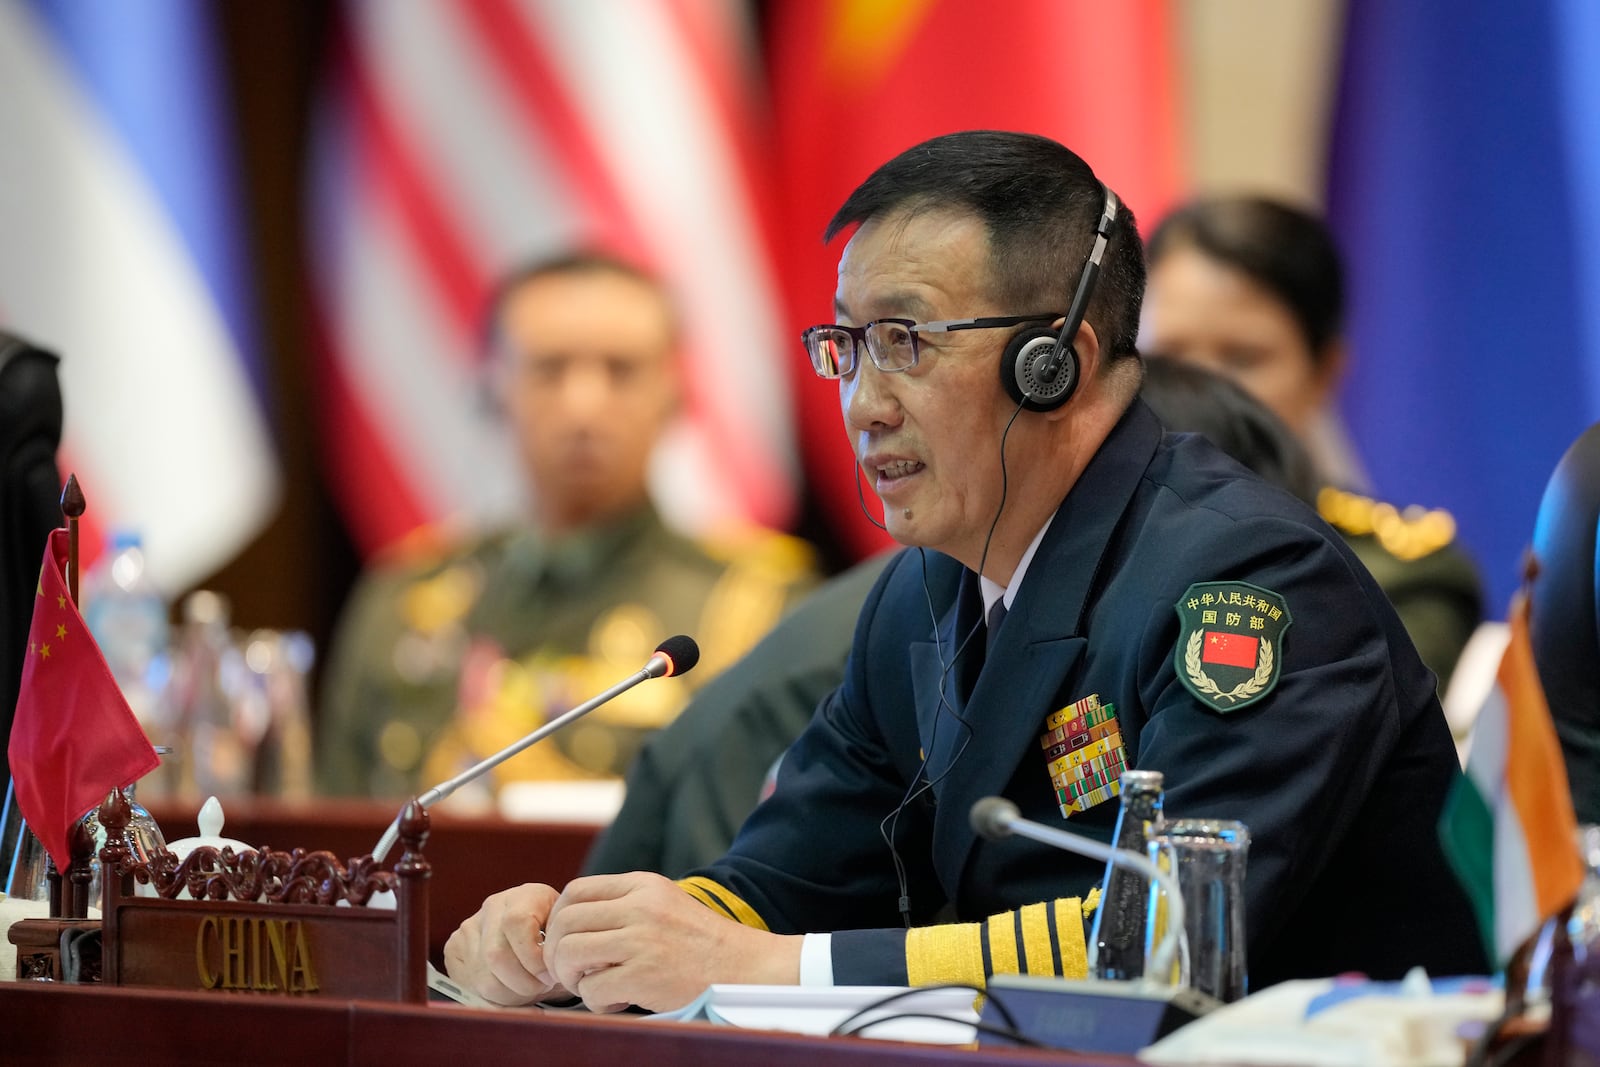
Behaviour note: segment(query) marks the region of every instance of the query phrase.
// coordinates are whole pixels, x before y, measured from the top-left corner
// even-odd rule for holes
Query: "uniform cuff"
[[[812,933],[804,935],[802,943],[799,972],[799,985],[829,987],[834,986],[831,935],[826,933]]]

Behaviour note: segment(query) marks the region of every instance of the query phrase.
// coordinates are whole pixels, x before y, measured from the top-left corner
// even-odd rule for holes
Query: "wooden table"
[[[430,836],[424,851],[434,870],[428,886],[430,958],[441,964],[443,944],[462,921],[474,913],[487,895],[524,882],[544,882],[560,887],[578,874],[598,827],[582,824],[517,822],[490,815],[472,816],[432,811]],[[223,835],[259,847],[325,849],[345,860],[370,853],[398,811],[399,804],[358,800],[320,800],[301,802],[242,798],[225,801]],[[197,834],[197,805],[155,800],[147,804],[168,842]]]
[[[417,1006],[228,994],[203,994],[36,983],[0,983],[0,1063],[31,1065],[107,1063],[175,1065],[237,1063],[291,1067],[454,1063],[607,1064],[648,1064],[653,1067],[1021,1067],[1052,1065],[1137,1067],[1131,1058],[1018,1050],[974,1050],[848,1038],[827,1039],[697,1024],[654,1021],[639,1016],[599,1017],[584,1012],[484,1011],[446,1004]]]

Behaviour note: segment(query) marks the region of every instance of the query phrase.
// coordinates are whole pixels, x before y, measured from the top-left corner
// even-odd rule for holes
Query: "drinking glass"
[[[1244,884],[1249,834],[1243,822],[1209,819],[1183,819],[1170,822],[1148,843],[1150,861],[1175,874],[1184,905],[1188,973],[1178,978],[1190,987],[1227,1002],[1242,998],[1247,992],[1246,953],[1244,918]],[[1148,959],[1165,928],[1164,894],[1159,885],[1152,885],[1147,924],[1146,950]]]

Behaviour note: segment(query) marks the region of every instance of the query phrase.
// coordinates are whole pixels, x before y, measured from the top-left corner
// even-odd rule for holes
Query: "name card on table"
[[[393,871],[381,870],[369,855],[342,863],[329,851],[235,851],[199,846],[182,859],[166,851],[141,864],[132,861],[124,843],[114,793],[100,812],[109,840],[101,855],[105,870],[114,874],[103,879],[103,982],[111,984],[255,995],[425,1002],[426,994],[428,864],[420,851],[427,832],[427,814],[415,805],[402,821],[403,856]],[[135,881],[152,886],[155,896],[134,896]],[[364,906],[385,896],[395,901],[394,908]]]

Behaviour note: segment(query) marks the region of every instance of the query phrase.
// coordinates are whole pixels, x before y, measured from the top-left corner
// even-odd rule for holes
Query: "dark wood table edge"
[[[67,986],[49,983],[4,983],[0,985],[0,1064],[159,1062],[178,1065],[218,1063],[383,1065],[448,1062],[449,1053],[470,1054],[476,1063],[537,1062],[542,1065],[626,1062],[647,1056],[650,1067],[801,1067],[887,1067],[940,1065],[1024,1067],[1037,1064],[1132,1067],[1133,1058],[1057,1052],[922,1045],[857,1038],[835,1038],[626,1016],[598,1016],[579,1010],[485,1010],[450,1004],[407,1005],[372,1001],[175,992],[127,987]]]

